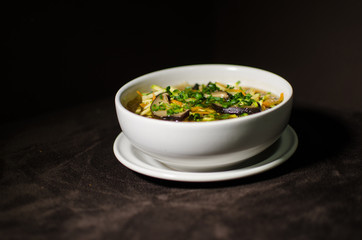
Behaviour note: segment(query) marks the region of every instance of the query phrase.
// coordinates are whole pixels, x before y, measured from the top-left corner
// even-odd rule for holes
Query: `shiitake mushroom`
[[[219,113],[226,114],[232,114],[241,115],[245,113],[250,115],[251,114],[257,113],[262,111],[260,104],[258,102],[258,107],[249,106],[245,107],[232,106],[225,108],[220,104],[218,103],[213,103],[212,106],[215,111]]]
[[[165,105],[163,106],[168,106],[170,103],[170,98],[169,94],[165,92],[165,93],[158,94],[152,103],[151,105],[151,109],[153,117],[160,119],[174,121],[182,121],[189,116],[190,109],[187,109],[182,112],[172,114],[168,114],[168,112],[166,108],[164,109],[160,109],[160,106]],[[157,109],[158,110],[153,110],[153,109]]]

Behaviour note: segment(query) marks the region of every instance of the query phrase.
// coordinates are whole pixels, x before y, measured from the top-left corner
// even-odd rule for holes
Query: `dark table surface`
[[[361,163],[362,111],[341,111],[295,106],[289,123],[299,135],[299,145],[297,151],[288,161],[274,169],[258,175],[229,181],[206,183],[185,183],[156,179],[136,173],[122,165],[113,154],[112,146],[116,137],[121,131],[117,121],[112,98],[107,98],[2,125],[1,129],[0,174],[0,227],[1,239],[242,239],[362,239],[362,172]]]
[[[2,31],[5,65],[0,96],[0,239],[259,239],[362,239],[362,70],[362,1],[231,1],[171,1],[167,4],[154,1],[116,1],[112,3],[97,1],[11,1],[4,8],[5,15]],[[257,67],[279,74],[288,80],[294,88],[295,103],[290,122],[299,139],[299,145],[293,156],[280,166],[258,175],[227,181],[203,183],[186,183],[163,180],[145,176],[128,169],[119,162],[113,152],[113,142],[121,131],[116,116],[113,97],[118,88],[133,78],[149,72],[165,68],[198,63],[228,63]]]

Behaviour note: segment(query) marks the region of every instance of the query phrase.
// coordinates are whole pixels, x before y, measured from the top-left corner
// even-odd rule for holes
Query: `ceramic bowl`
[[[139,77],[127,83],[119,89],[115,97],[116,113],[123,133],[131,143],[136,148],[173,169],[189,171],[208,171],[232,165],[247,159],[261,152],[273,144],[287,127],[292,107],[293,90],[290,84],[280,76],[267,71],[251,67],[234,65],[214,64],[206,64],[202,65],[194,65],[171,68],[150,73]],[[136,114],[128,110],[125,106],[136,97],[138,91],[144,92],[149,91],[152,84],[156,84],[163,87],[181,84],[186,82],[190,84],[216,82],[233,84],[239,80],[242,87],[252,87],[274,93],[278,96],[282,93],[284,94],[284,101],[275,107],[265,111],[244,117],[208,122],[177,122],[147,118]]]

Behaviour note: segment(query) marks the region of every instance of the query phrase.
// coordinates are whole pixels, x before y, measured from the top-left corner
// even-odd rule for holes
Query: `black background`
[[[252,66],[269,70],[286,78],[294,86],[296,104],[313,105],[334,109],[360,109],[362,105],[360,94],[362,61],[362,1],[185,1],[159,2],[121,1],[110,3],[98,1],[25,1],[12,3],[3,8],[5,19],[4,37],[5,80],[1,89],[1,121],[9,121],[57,109],[114,95],[123,84],[140,75],[160,69],[182,65],[205,63],[228,63]]]
[[[167,1],[154,1],[142,2],[133,0],[109,3],[104,1],[13,1],[0,7],[2,53],[0,128],[0,239],[127,239],[273,239],[361,239],[362,183],[362,98],[360,93],[362,88],[362,1]],[[254,176],[227,181],[200,183],[188,183],[168,181],[145,176],[132,171],[118,161],[113,152],[114,141],[121,131],[114,108],[114,95],[123,84],[145,73],[170,67],[201,63],[226,63],[253,66],[271,71],[285,77],[294,86],[295,102],[289,124],[298,134],[298,148],[288,161],[272,170]]]

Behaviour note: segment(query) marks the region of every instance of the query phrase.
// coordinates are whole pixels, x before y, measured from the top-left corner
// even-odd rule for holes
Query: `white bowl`
[[[213,64],[194,65],[171,68],[150,73],[137,78],[129,82],[120,88],[115,97],[116,112],[122,132],[134,146],[146,154],[174,169],[190,171],[202,171],[216,169],[238,163],[263,151],[277,140],[288,125],[292,104],[293,91],[291,86],[284,78],[267,71],[250,67],[233,65]],[[239,80],[242,87],[252,87],[271,92],[277,95],[284,94],[284,101],[275,107],[265,111],[244,117],[208,122],[176,122],[147,118],[136,114],[126,109],[126,104],[137,96],[136,90],[143,92],[149,91],[152,84],[156,84],[163,87],[177,85],[186,82],[191,84],[200,83],[217,82],[233,84]]]

